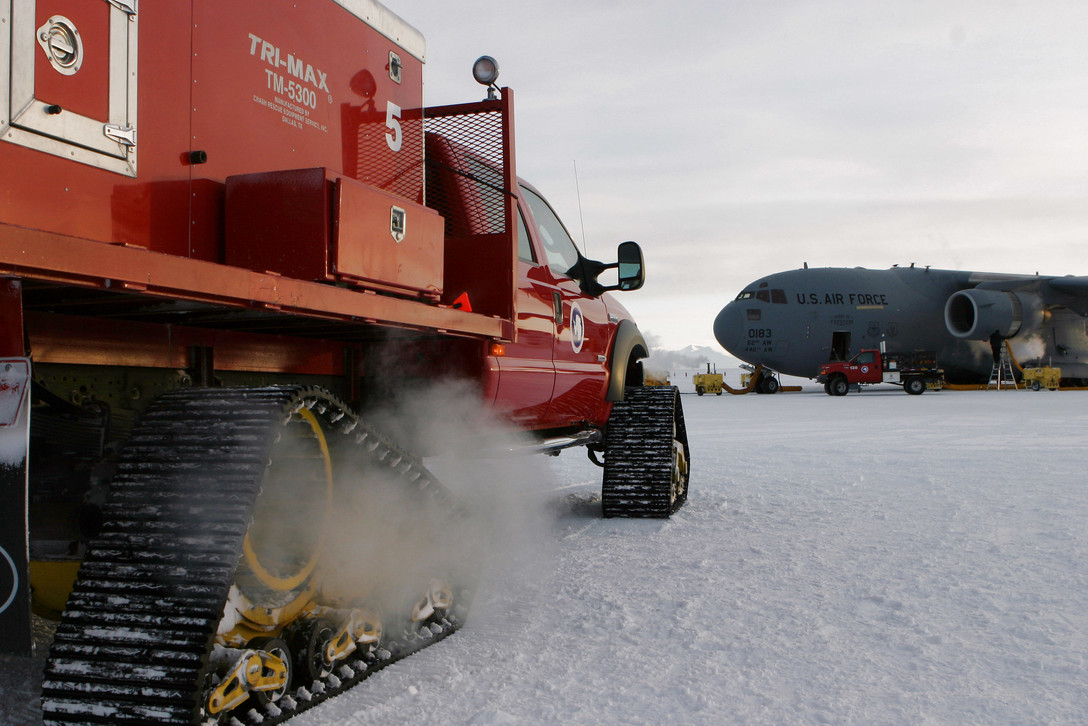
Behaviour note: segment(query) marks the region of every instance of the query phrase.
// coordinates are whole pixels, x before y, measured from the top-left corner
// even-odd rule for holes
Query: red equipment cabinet
[[[443,253],[443,221],[436,211],[319,167],[315,169],[250,174],[228,177],[226,187],[226,264],[259,271],[268,271],[296,279],[346,283],[437,300],[442,291]]]

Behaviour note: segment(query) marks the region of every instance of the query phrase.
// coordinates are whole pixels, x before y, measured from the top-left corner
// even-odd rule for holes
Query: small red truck
[[[906,353],[887,353],[882,349],[864,349],[848,361],[832,361],[822,365],[816,380],[824,385],[825,392],[834,396],[845,396],[852,384],[863,385],[886,383],[902,386],[908,394],[920,395],[929,387],[939,387],[943,380],[943,371],[937,365],[935,354],[930,351],[914,351]]]

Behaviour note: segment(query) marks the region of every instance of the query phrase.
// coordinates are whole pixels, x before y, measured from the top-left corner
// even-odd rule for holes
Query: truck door
[[[555,370],[552,359],[555,334],[554,305],[555,285],[547,266],[539,262],[526,227],[524,216],[519,213],[518,244],[519,251],[516,332],[516,341],[505,344],[505,354],[493,359],[499,371],[495,405],[515,422],[529,427],[543,425],[554,388]]]
[[[852,381],[864,383],[877,383],[882,381],[882,368],[877,359],[877,351],[867,350],[859,353],[851,362],[850,367],[851,371],[850,377]]]
[[[580,285],[580,254],[559,218],[543,198],[533,191],[523,186],[520,191],[531,212],[531,230],[546,270],[551,279],[552,302],[555,330],[553,352],[555,383],[550,406],[546,416],[549,425],[560,426],[594,418],[607,384],[607,361],[610,327],[605,303],[599,298],[585,294]]]

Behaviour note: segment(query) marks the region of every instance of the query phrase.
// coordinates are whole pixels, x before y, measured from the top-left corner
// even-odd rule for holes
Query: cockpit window
[[[771,302],[775,304],[787,304],[787,299],[784,290],[780,289],[771,289]]]
[[[766,290],[758,290],[756,294],[757,299],[764,302],[769,302],[770,300],[769,292]]]
[[[742,291],[736,298],[737,302],[738,301],[751,299],[755,294],[751,291]]]

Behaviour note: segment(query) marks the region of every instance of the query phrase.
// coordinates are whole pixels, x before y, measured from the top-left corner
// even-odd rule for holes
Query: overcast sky
[[[470,66],[480,54],[494,55],[501,67],[499,85],[515,89],[518,171],[547,196],[580,244],[583,232],[589,257],[612,261],[617,243],[632,238],[642,244],[648,267],[645,288],[618,297],[663,348],[716,344],[710,327],[717,311],[749,282],[774,272],[808,265],[883,268],[910,261],[939,268],[1088,275],[1088,4],[1081,0],[674,0],[670,2],[385,0],[389,7],[422,32],[427,39],[426,101],[432,105],[482,99]]]

